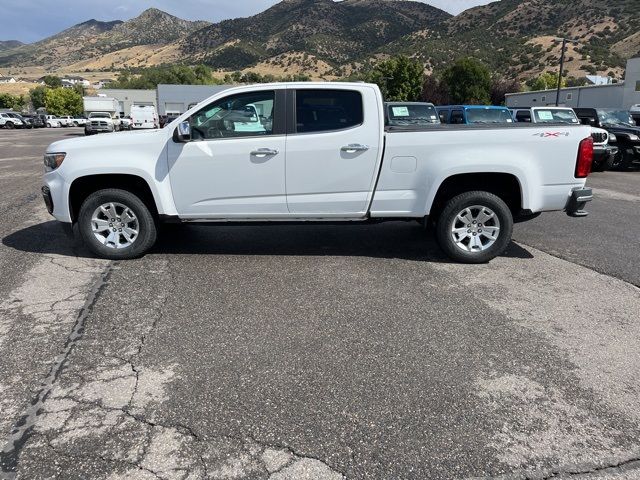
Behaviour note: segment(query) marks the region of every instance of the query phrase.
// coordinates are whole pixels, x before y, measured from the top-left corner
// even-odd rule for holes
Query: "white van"
[[[154,105],[132,105],[130,116],[132,120],[132,125],[130,126],[134,129],[147,129],[158,128],[158,119]]]

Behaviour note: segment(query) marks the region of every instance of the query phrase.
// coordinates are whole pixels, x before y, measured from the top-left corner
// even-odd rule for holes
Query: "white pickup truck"
[[[545,211],[563,210],[573,216],[585,216],[584,205],[593,198],[585,184],[594,154],[590,128],[579,125],[448,125],[385,127],[382,95],[375,85],[359,83],[305,83],[256,84],[228,89],[213,96],[184,113],[164,129],[116,133],[104,136],[69,139],[53,143],[46,149],[43,197],[50,213],[72,231],[74,223],[87,246],[99,256],[118,260],[142,255],[153,246],[160,222],[376,222],[386,220],[416,220],[433,224],[439,245],[452,259],[470,263],[485,262],[502,253],[510,241],[513,223]]]

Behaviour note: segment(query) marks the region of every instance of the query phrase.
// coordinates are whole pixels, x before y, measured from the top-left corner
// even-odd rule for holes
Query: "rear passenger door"
[[[372,196],[381,149],[383,112],[379,111],[380,101],[373,88],[341,88],[334,85],[329,88],[320,88],[316,85],[308,88],[301,87],[288,90],[288,130],[286,152],[286,186],[288,210],[292,214],[321,217],[333,216],[348,217],[360,217],[365,215]]]

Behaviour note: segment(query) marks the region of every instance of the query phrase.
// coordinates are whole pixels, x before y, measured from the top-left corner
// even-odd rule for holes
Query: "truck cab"
[[[494,106],[472,105],[454,105],[452,106],[438,106],[437,110],[441,123],[446,124],[462,124],[466,125],[481,124],[506,124],[513,123],[513,119],[511,113],[506,107]]]

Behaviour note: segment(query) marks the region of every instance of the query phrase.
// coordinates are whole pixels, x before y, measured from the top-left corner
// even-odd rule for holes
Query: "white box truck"
[[[98,96],[96,97],[83,97],[84,110],[87,121],[85,125],[85,135],[91,135],[97,133],[120,131],[119,104],[117,100],[109,97]]]

